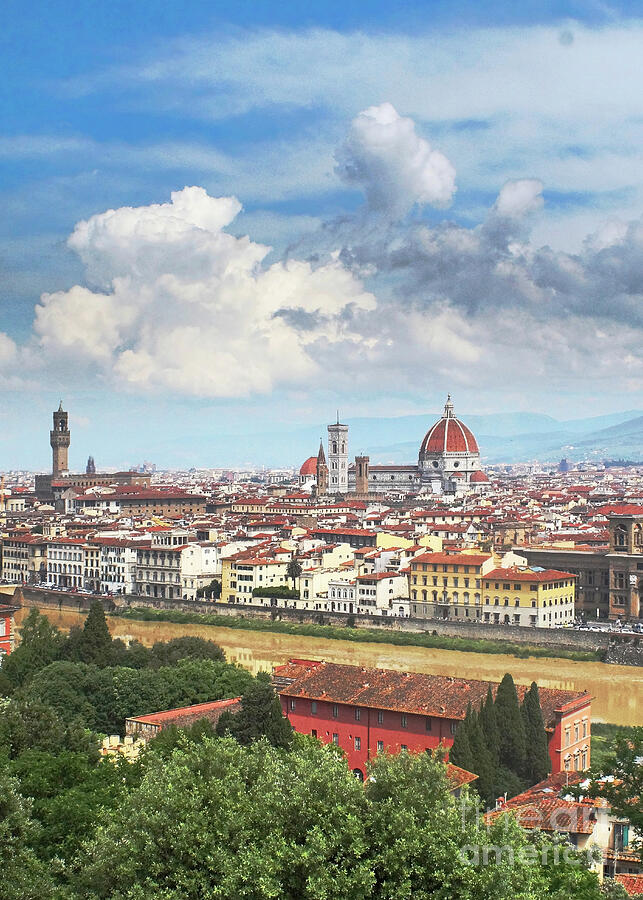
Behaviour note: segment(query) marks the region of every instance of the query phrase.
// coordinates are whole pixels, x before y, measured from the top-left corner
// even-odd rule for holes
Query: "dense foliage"
[[[476,711],[470,705],[466,717],[457,730],[449,756],[451,762],[478,775],[477,789],[486,804],[492,805],[496,797],[503,795],[514,796],[525,788],[546,778],[551,770],[547,737],[543,721],[537,685],[533,682],[520,705],[512,677],[507,673],[498,688],[495,700],[489,687],[486,699]]]
[[[248,898],[255,900],[407,900],[598,900],[605,897],[583,857],[567,844],[564,854],[543,834],[524,832],[509,815],[487,828],[480,818],[475,791],[457,800],[450,791],[443,760],[429,754],[377,755],[363,785],[352,776],[339,749],[293,733],[265,676],[254,677],[221,659],[218,648],[186,638],[134,654],[107,638],[98,612],[70,641],[32,612],[11,675],[11,696],[0,702],[0,898],[10,900],[114,900]],[[205,720],[185,729],[165,728],[135,762],[99,757],[95,730],[100,722],[119,722],[136,711],[241,694],[241,710],[220,720],[217,731]],[[504,739],[493,698],[468,716],[471,753],[481,746],[480,734],[494,734],[499,761]],[[524,702],[520,714],[525,730],[533,719]],[[33,646],[44,651],[39,663]],[[531,763],[525,748],[525,772]]]

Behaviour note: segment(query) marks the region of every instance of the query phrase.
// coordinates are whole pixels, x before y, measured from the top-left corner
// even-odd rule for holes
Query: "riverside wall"
[[[352,625],[357,628],[412,633],[430,633],[460,638],[495,640],[561,650],[604,652],[607,663],[643,666],[643,635],[629,635],[568,629],[529,628],[506,625],[478,624],[439,619],[386,617],[335,612],[305,611],[250,604],[221,604],[203,600],[167,600],[146,598],[134,595],[99,597],[107,613],[116,613],[132,608],[145,608],[159,610],[173,610],[230,617],[254,618],[304,624],[322,624],[340,626]],[[97,596],[24,587],[16,589],[13,600],[16,604],[54,609],[72,609],[79,612],[87,611]]]

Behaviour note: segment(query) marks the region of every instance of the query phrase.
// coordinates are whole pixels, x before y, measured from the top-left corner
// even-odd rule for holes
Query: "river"
[[[643,669],[592,662],[578,662],[555,658],[541,659],[520,659],[509,655],[476,653],[345,641],[211,626],[139,621],[110,616],[107,620],[112,637],[136,639],[147,646],[179,636],[194,635],[216,641],[224,650],[228,660],[237,662],[254,673],[262,669],[268,671],[292,657],[318,659],[339,663],[413,671],[498,681],[509,671],[516,682],[528,684],[535,680],[540,686],[571,690],[587,690],[593,695],[592,713],[594,720],[625,725],[643,725]],[[62,631],[83,622],[86,615],[72,610],[42,610]],[[15,615],[17,627],[30,610],[24,608]]]

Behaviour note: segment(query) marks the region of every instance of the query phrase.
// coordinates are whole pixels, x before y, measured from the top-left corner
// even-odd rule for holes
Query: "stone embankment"
[[[643,666],[643,636],[567,629],[528,628],[484,623],[475,624],[441,619],[405,618],[294,610],[249,604],[239,605],[213,603],[208,601],[172,601],[127,595],[100,598],[107,613],[135,607],[163,610],[175,610],[220,616],[271,619],[301,624],[319,624],[346,626],[349,620],[354,627],[412,633],[426,632],[454,637],[503,641],[547,648],[554,650],[597,651],[605,653],[605,662],[616,664]],[[20,605],[59,609],[72,609],[79,612],[86,611],[96,597],[92,595],[39,589],[25,587],[16,590],[14,601]]]

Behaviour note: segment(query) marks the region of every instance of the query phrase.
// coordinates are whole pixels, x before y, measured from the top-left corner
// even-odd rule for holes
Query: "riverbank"
[[[359,629],[348,626],[301,624],[273,619],[248,618],[241,616],[230,617],[211,613],[200,613],[175,610],[132,607],[113,613],[121,618],[152,622],[167,622],[177,624],[191,624],[322,638],[328,640],[340,640],[361,643],[375,643],[477,653],[510,655],[520,659],[533,658],[558,658],[581,662],[601,662],[604,655],[602,651],[580,651],[549,647],[542,647],[497,640],[464,638],[425,632],[405,632],[390,630],[384,631],[360,627]]]
[[[588,691],[592,697],[592,718],[594,722],[615,722],[624,725],[643,726],[643,668],[550,658],[520,658],[501,654],[425,648],[418,646],[396,646],[392,643],[356,641],[236,628],[215,626],[208,617],[208,624],[176,624],[159,620],[146,621],[120,617],[118,612],[106,618],[111,635],[128,642],[135,640],[150,648],[157,642],[191,635],[214,641],[223,649],[228,660],[242,665],[254,674],[260,671],[269,672],[294,657],[320,660],[369,668],[381,668],[498,682],[509,671],[517,684],[530,685],[533,680],[543,687],[576,691]],[[54,606],[40,608],[53,624],[65,632],[75,626],[83,625],[87,611]],[[28,604],[16,613],[16,632],[19,641],[20,628],[29,611]],[[341,637],[352,630],[340,628]]]

